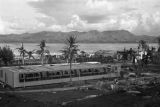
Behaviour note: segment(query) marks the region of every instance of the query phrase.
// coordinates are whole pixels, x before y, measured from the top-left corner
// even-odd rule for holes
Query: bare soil
[[[63,102],[70,102],[66,105],[64,106],[69,107],[160,107],[160,84],[156,84],[158,85],[151,85],[146,88],[136,87],[136,90],[142,92],[139,94],[133,94],[125,92],[110,92],[105,94],[101,91],[93,89],[87,90],[74,90],[55,92],[44,92],[24,93],[0,93],[0,107],[61,107]],[[148,68],[150,69],[157,73],[159,73],[158,71],[160,70],[160,66],[156,65],[157,66],[153,65]],[[81,100],[79,101],[75,99],[81,99],[90,95],[100,95],[100,96],[93,98]],[[34,89],[48,88],[53,88],[53,86],[48,86],[48,85],[45,87],[37,87]],[[61,87],[65,85],[63,84],[59,85],[55,85],[55,87]],[[33,89],[35,88],[30,88]]]

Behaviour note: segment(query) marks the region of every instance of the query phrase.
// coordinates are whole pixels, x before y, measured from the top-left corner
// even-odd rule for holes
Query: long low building
[[[57,83],[66,82],[70,81],[70,76],[72,77],[72,81],[84,80],[95,79],[104,78],[115,77],[119,76],[119,72],[121,71],[121,66],[118,64],[108,65],[110,64],[74,64],[72,67],[71,74],[69,65],[39,65],[21,66],[3,67],[0,68],[0,81],[14,88],[19,87],[33,86],[37,85],[41,85]]]

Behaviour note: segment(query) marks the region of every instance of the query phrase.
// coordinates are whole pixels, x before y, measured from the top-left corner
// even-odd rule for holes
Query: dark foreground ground
[[[44,104],[41,102],[36,101],[27,99],[19,96],[18,95],[10,94],[0,94],[0,107],[44,107]]]
[[[141,93],[129,93],[125,91],[115,92],[112,91],[110,92],[105,93],[102,91],[94,89],[84,90],[71,90],[67,91],[51,92],[39,92],[21,93],[0,93],[0,107],[63,107],[112,107],[160,107],[160,84],[153,85],[151,84],[146,87],[137,86],[134,90],[135,90]],[[160,68],[160,66],[151,66],[150,69],[154,70],[155,73],[159,72]],[[99,95],[98,97],[85,99],[85,97],[91,95]],[[46,86],[46,88],[50,87],[51,86]],[[3,92],[4,89],[0,89]],[[35,88],[30,88],[33,89]]]
[[[76,101],[67,105],[66,107],[160,107],[160,96],[155,93],[155,92],[159,91],[160,87],[158,88],[154,87],[156,88],[149,89],[144,91],[143,95],[141,94],[131,94],[123,92],[116,93],[112,93],[100,96],[95,98],[84,100],[78,102]]]
[[[20,94],[10,93],[0,94],[0,107],[62,107],[62,103],[65,102],[70,102],[64,107],[160,107],[160,93],[159,95],[160,90],[160,86],[156,86],[146,89],[138,89],[143,93],[137,94],[130,93],[124,92],[110,92],[102,95],[102,92],[101,92],[97,90],[89,90],[85,91],[79,90],[74,90],[59,92],[48,92],[38,93],[40,92],[34,93],[18,93]],[[98,97],[81,100],[79,101],[75,99],[83,98],[88,95],[101,95]]]

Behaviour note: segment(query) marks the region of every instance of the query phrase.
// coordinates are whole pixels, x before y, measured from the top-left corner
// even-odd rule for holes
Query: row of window
[[[47,71],[49,72],[45,72],[31,73],[23,73],[19,74],[19,81],[22,82],[36,81],[43,80],[57,79],[60,78],[58,79],[63,78],[69,78],[70,76],[70,75],[69,71],[59,71],[53,72],[49,71],[51,72]],[[109,68],[104,68],[106,67],[99,69],[90,69],[80,70],[82,69],[76,70],[71,70],[71,76],[74,77],[84,76],[99,75],[106,74],[106,73],[111,71],[111,69]]]

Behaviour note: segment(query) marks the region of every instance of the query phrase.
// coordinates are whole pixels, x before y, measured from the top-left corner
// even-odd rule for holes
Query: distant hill
[[[1,35],[0,36],[0,41],[1,43],[8,42],[6,43],[14,42],[18,42],[35,43],[42,41],[40,40],[45,40],[50,43],[64,43],[65,39],[66,41],[67,36],[72,34],[77,35],[77,39],[79,43],[134,43],[139,41],[140,40],[144,40],[148,42],[154,42],[156,41],[156,37],[144,35],[140,35],[138,36],[128,31],[124,30],[106,31],[101,32],[96,30],[91,30],[93,31],[83,32],[74,31],[70,32],[55,32],[45,31],[34,33],[15,34]]]

